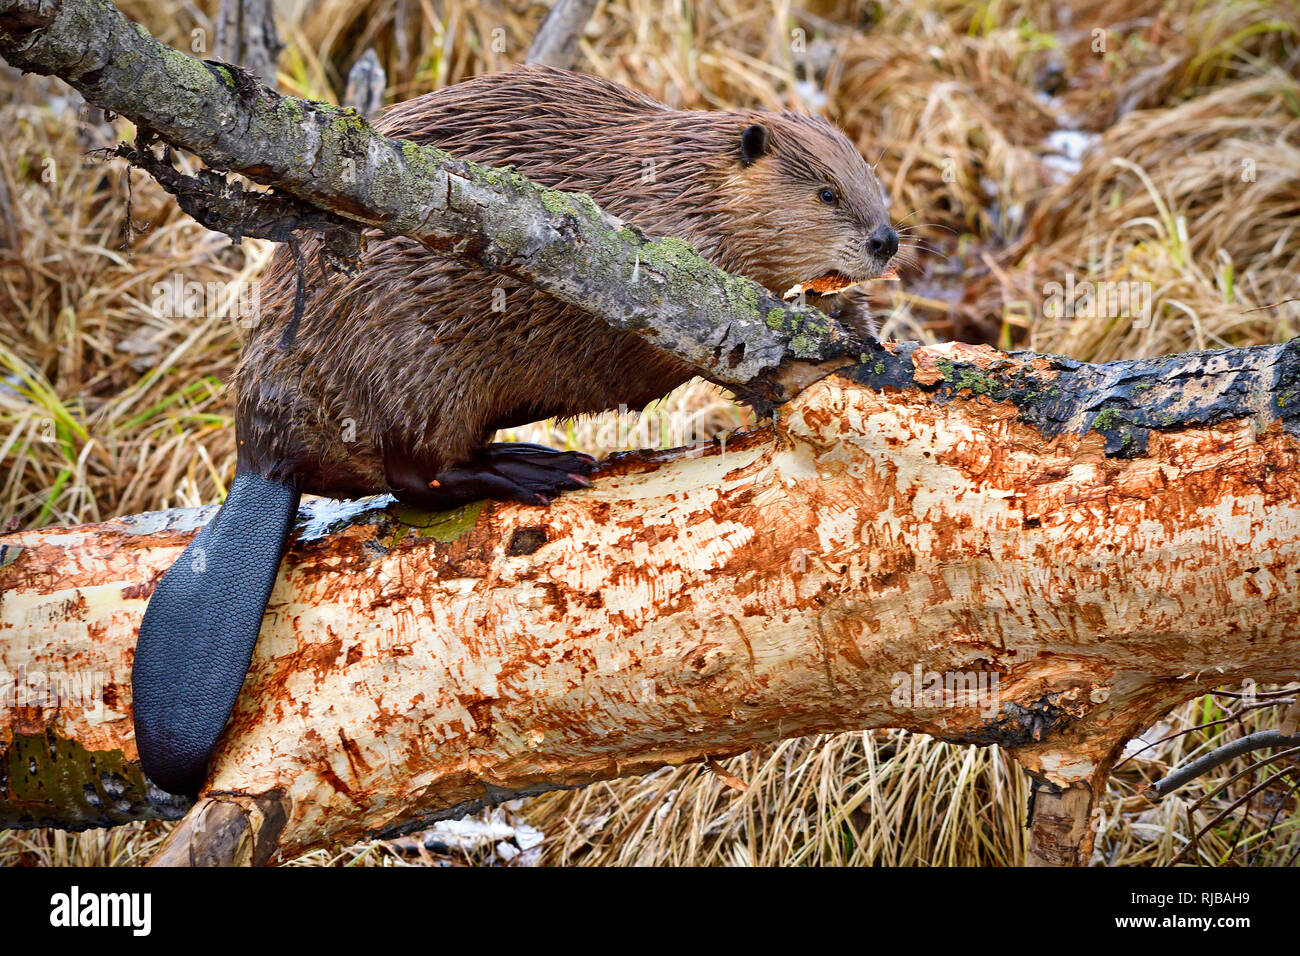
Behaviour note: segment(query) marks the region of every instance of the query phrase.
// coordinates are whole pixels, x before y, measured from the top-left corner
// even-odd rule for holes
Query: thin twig
[[[1244,736],[1222,746],[1187,764],[1145,788],[1143,792],[1155,799],[1162,797],[1235,758],[1256,750],[1277,746],[1288,746],[1300,744],[1300,735],[1285,736],[1274,730],[1265,730]]]

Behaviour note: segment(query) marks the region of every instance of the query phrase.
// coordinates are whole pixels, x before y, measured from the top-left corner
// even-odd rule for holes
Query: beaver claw
[[[446,506],[488,498],[546,505],[562,491],[590,487],[593,483],[586,477],[598,466],[595,457],[576,452],[563,452],[540,445],[525,443],[494,443],[488,445],[479,457],[440,472],[428,484],[428,492],[398,494],[405,500],[419,499],[419,503]]]

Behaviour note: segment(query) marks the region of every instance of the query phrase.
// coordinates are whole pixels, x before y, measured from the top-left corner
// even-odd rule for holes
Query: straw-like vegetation
[[[584,37],[585,66],[685,108],[747,106],[819,110],[840,124],[883,175],[907,242],[902,279],[876,298],[888,337],[984,341],[1100,360],[1284,340],[1300,331],[1300,2],[1107,0],[873,3],[766,0],[616,0],[602,4]],[[57,81],[0,73],[0,311],[0,527],[98,520],[122,513],[218,500],[234,470],[228,381],[240,338],[231,298],[258,278],[272,250],[254,240],[237,247],[188,220],[151,182],[86,154],[130,133],[126,123],[89,116]],[[792,740],[711,766],[680,768],[498,808],[473,835],[441,828],[431,850],[412,840],[307,856],[301,864],[390,865],[503,861],[590,864],[1006,864],[1021,858],[1027,782],[1004,755],[895,733]],[[1205,698],[1179,710],[1146,736],[1155,743],[1119,767],[1103,805],[1095,861],[1116,864],[1293,865],[1300,854],[1296,753],[1239,759],[1155,805],[1138,788],[1227,739],[1282,721],[1286,698]],[[291,0],[283,5],[282,89],[337,102],[353,60],[373,46],[388,74],[390,102],[520,61],[544,10],[526,0]],[[752,421],[715,388],[696,381],[641,417],[537,425],[519,434],[598,452],[636,445],[672,445]],[[152,823],[77,835],[46,831],[0,833],[0,862],[130,864],[145,861],[166,827]],[[202,55],[211,47],[211,0],[118,0],[125,11],[167,42]],[[1142,314],[1099,316],[1051,306],[1050,283],[1137,282],[1149,293]],[[175,279],[213,285],[197,315],[159,315],[155,299]]]

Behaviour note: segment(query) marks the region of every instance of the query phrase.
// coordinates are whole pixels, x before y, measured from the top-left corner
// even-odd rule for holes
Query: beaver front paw
[[[393,489],[393,493],[401,500],[425,507],[449,507],[486,498],[517,501],[530,504],[546,505],[562,491],[590,487],[592,483],[587,477],[597,466],[596,458],[582,453],[558,451],[541,445],[525,443],[491,443],[472,460],[441,471],[427,482],[427,489],[407,486]]]

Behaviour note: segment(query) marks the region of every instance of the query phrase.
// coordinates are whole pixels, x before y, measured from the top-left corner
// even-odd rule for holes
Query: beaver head
[[[651,235],[684,238],[723,269],[749,276],[780,296],[794,285],[827,278],[831,288],[880,276],[898,249],[898,236],[889,223],[886,196],[878,178],[850,141],[824,119],[790,112],[772,113],[749,110],[677,110],[604,78],[538,66],[526,66],[509,73],[487,75],[392,107],[378,125],[386,133],[440,146],[458,156],[484,163],[511,166],[540,184],[588,194],[607,211],[630,221]]]
[[[797,285],[829,292],[882,275],[897,252],[900,238],[889,221],[887,196],[879,179],[851,142],[830,124],[817,117],[788,112],[777,114],[730,114],[732,145],[720,186],[721,228],[726,232],[721,244],[728,265],[780,294]]]

